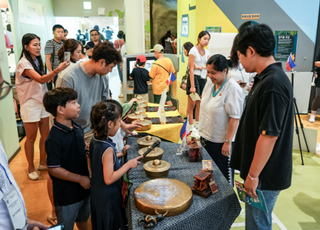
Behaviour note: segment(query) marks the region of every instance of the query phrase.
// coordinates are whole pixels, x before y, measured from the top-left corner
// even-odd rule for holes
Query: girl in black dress
[[[121,182],[122,177],[129,169],[138,167],[137,166],[141,163],[137,160],[142,157],[138,157],[129,161],[121,167],[118,160],[115,145],[109,137],[116,134],[120,126],[122,111],[122,107],[117,101],[111,100],[106,100],[106,101],[98,103],[92,108],[90,120],[91,120],[91,128],[94,130],[95,134],[90,144],[90,155],[92,167],[91,192],[91,208],[92,230],[105,230],[124,229],[127,222],[125,215],[125,211],[122,207]]]

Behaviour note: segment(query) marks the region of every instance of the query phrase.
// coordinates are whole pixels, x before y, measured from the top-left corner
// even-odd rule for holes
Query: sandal
[[[52,214],[49,214],[47,217],[47,221],[52,225],[57,225],[57,217],[52,217]]]

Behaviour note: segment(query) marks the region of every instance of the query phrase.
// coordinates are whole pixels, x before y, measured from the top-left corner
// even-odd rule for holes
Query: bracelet
[[[251,180],[258,180],[259,178],[258,177],[256,178],[251,177],[249,173],[248,176]]]
[[[52,71],[56,73],[57,76],[59,74],[54,70]]]

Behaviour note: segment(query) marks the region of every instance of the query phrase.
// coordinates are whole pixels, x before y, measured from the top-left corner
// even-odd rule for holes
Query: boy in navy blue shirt
[[[52,180],[53,186],[53,194],[55,210],[59,224],[65,224],[65,230],[73,230],[75,222],[79,230],[88,230],[88,225],[87,221],[90,215],[90,201],[89,197],[90,191],[90,183],[89,174],[86,151],[85,152],[86,145],[84,141],[84,136],[83,131],[80,125],[72,120],[78,117],[80,112],[80,106],[77,102],[77,92],[70,88],[55,88],[45,94],[43,101],[45,109],[55,117],[53,125],[46,140],[45,145],[47,156],[47,161],[48,171]]]
[[[132,71],[129,78],[134,80],[134,94],[136,94],[136,97],[141,96],[143,101],[149,101],[148,94],[148,83],[150,80],[149,74],[148,70],[144,68],[145,65],[147,60],[145,56],[143,55],[139,55],[136,59],[136,66]]]

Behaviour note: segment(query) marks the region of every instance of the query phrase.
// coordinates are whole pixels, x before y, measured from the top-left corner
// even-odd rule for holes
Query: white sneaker
[[[240,174],[240,171],[238,170],[234,170],[234,174]]]
[[[310,123],[314,123],[315,121],[315,115],[312,115],[311,113],[309,120]]]
[[[28,176],[30,180],[34,180],[34,181],[39,179],[39,176],[36,171],[29,173],[29,170],[28,172]]]
[[[200,136],[198,130],[196,128],[192,128],[194,129],[190,130],[191,132],[190,136],[193,137],[197,138],[195,139],[200,139]]]

